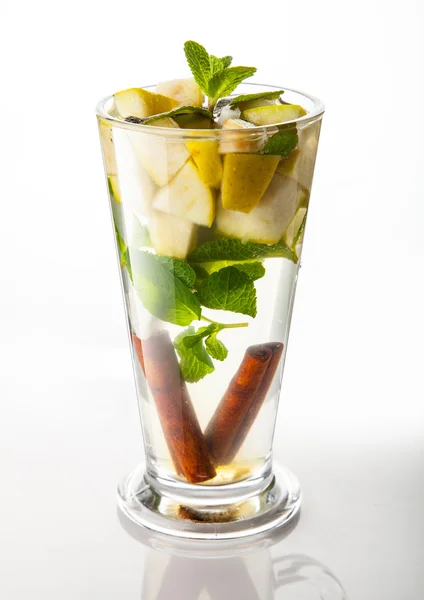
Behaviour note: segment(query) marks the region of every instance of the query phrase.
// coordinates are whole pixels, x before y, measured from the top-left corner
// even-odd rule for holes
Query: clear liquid
[[[258,315],[254,318],[226,311],[205,310],[209,318],[220,322],[237,323],[241,320],[249,323],[248,327],[223,330],[219,336],[228,348],[228,356],[224,362],[214,361],[215,371],[196,383],[188,383],[187,388],[202,431],[206,429],[241,362],[247,346],[273,341],[284,342],[284,351],[267,396],[244,441],[231,463],[217,466],[217,477],[204,482],[204,485],[220,485],[258,476],[264,472],[271,454],[273,434],[287,344],[298,266],[291,261],[281,258],[271,258],[264,261],[266,275],[256,282]],[[163,479],[176,479],[176,474],[153,395],[147,383],[135,352],[134,354],[135,370],[140,410],[150,473]],[[172,340],[181,332],[181,327],[167,323],[160,323],[147,312],[138,298],[129,278],[124,272],[128,315],[131,330],[142,340],[160,331],[167,330]]]

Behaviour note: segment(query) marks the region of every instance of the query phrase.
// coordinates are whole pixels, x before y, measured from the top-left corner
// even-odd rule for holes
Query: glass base
[[[201,490],[197,486],[198,494],[185,494],[178,489],[152,479],[145,473],[145,469],[142,464],[118,485],[118,506],[127,517],[140,526],[162,533],[182,538],[205,539],[231,539],[254,535],[289,524],[298,514],[301,503],[301,493],[298,481],[286,467],[278,467],[270,475],[253,485],[236,484],[213,489],[203,486]]]

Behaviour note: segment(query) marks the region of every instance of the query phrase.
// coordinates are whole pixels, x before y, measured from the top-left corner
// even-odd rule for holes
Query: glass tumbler
[[[147,124],[118,115],[113,95],[98,103],[97,114],[126,313],[145,452],[144,462],[120,483],[118,490],[119,508],[136,523],[161,532],[188,538],[233,538],[257,533],[288,522],[299,510],[301,499],[300,485],[287,468],[272,466],[272,447],[280,390],[322,116],[325,108],[315,97],[286,89],[283,103],[302,105],[306,115],[284,123],[244,128],[212,128],[207,116],[179,115]],[[274,90],[270,85],[242,84],[234,93],[245,94]]]

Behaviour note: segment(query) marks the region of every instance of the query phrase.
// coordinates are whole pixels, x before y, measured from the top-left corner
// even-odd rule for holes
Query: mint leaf
[[[287,158],[291,152],[295,149],[298,144],[298,134],[296,128],[292,128],[278,133],[269,138],[266,144],[260,152],[260,154],[275,155],[279,155],[284,158]]]
[[[235,267],[246,274],[249,278],[253,280],[257,280],[261,278],[265,275],[265,269],[261,262],[256,261],[254,262],[243,262],[233,263]]]
[[[207,327],[203,327],[198,329],[197,333],[194,333],[186,336],[183,340],[184,345],[188,348],[192,348],[194,346],[205,337],[209,336],[219,330],[219,325],[215,324],[212,324]]]
[[[207,93],[207,88],[210,77],[210,61],[209,54],[203,46],[193,41],[187,41],[184,45],[184,51],[189,66],[195,80],[204,93]]]
[[[173,271],[157,256],[145,251],[140,251],[132,254],[133,262],[133,275],[136,292],[144,306],[151,314],[162,320],[179,325],[189,325],[192,321],[200,319],[201,309],[198,297],[187,287],[179,277],[175,276]]]
[[[184,51],[190,68],[196,82],[209,99],[208,103],[210,108],[212,108],[220,96],[224,96],[230,94],[242,81],[256,72],[256,68],[252,67],[230,67],[233,57],[227,56],[219,58],[213,55],[209,55],[204,47],[196,42],[189,40],[184,45]]]
[[[193,288],[196,280],[196,274],[192,267],[187,263],[183,260],[177,259],[172,257],[162,256],[156,256],[157,260],[162,264],[166,265],[170,271],[184,283],[188,288]]]
[[[221,340],[216,339],[217,333],[213,333],[207,338],[205,343],[207,352],[214,358],[221,361],[225,360],[228,355],[228,350]]]
[[[183,377],[186,382],[193,383],[198,381],[214,371],[214,366],[208,354],[205,349],[201,338],[197,343],[191,347],[187,347],[184,341],[187,337],[192,337],[195,331],[194,327],[190,327],[178,335],[174,341],[174,346],[180,358],[180,367]]]
[[[200,274],[203,272],[207,276],[203,275],[202,279],[205,279],[208,275],[220,270],[228,266],[233,266],[248,275],[253,281],[262,278],[265,274],[265,269],[260,261],[236,261],[224,260],[222,261],[200,263],[199,265],[193,263],[193,269],[198,270]]]
[[[165,113],[160,113],[146,119],[142,121],[144,125],[148,125],[157,121],[164,118],[171,118],[174,116],[185,114],[194,114],[192,113],[200,114],[213,120],[213,116],[212,112],[205,108],[201,107],[187,106],[183,106],[172,110]]]
[[[198,290],[199,301],[205,306],[212,309],[233,311],[255,317],[257,312],[256,301],[256,291],[252,280],[244,273],[231,265],[214,273],[201,284]]]
[[[212,55],[209,55],[209,64],[210,68],[209,73],[209,77],[210,77],[230,66],[232,60],[232,56],[227,56],[222,58],[218,58]]]
[[[255,73],[257,69],[253,67],[241,67],[231,67],[227,68],[222,71],[215,74],[208,83],[208,95],[210,98],[210,104],[215,104],[219,98],[231,94],[238,85],[247,78],[251,77]]]
[[[191,266],[195,272],[196,274],[196,286],[209,276],[209,272],[202,266],[198,264],[194,263]]]
[[[267,99],[271,100],[278,99],[284,92],[284,90],[275,90],[277,91],[266,92],[262,92],[251,94],[240,95],[234,98],[230,102],[230,106],[234,106],[236,104],[243,102],[247,102],[252,100],[261,99]]]
[[[295,254],[282,239],[274,245],[257,244],[252,242],[242,242],[241,240],[228,238],[207,242],[197,248],[189,255],[188,259],[190,263],[205,263],[205,262],[226,260],[235,261],[244,261],[252,259],[257,260],[274,257],[282,257],[297,262],[297,258]]]

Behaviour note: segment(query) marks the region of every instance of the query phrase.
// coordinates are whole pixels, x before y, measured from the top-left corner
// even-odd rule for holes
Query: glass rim
[[[200,129],[180,128],[176,129],[164,127],[134,123],[115,117],[108,113],[105,107],[108,103],[112,101],[114,94],[111,94],[101,99],[96,106],[96,114],[99,119],[119,128],[135,131],[141,131],[146,133],[169,138],[182,139],[195,137],[205,139],[214,139],[225,136],[226,137],[229,133],[232,138],[237,137],[254,137],[265,132],[274,133],[276,128],[281,127],[286,127],[292,125],[299,125],[301,129],[306,126],[320,119],[325,111],[325,105],[319,98],[296,89],[273,85],[249,82],[240,84],[240,87],[244,85],[262,87],[298,94],[309,100],[313,104],[312,109],[305,115],[295,119],[268,125],[258,126],[254,126],[244,129],[231,128],[225,129]],[[140,86],[144,89],[148,90],[157,87],[154,85]]]

